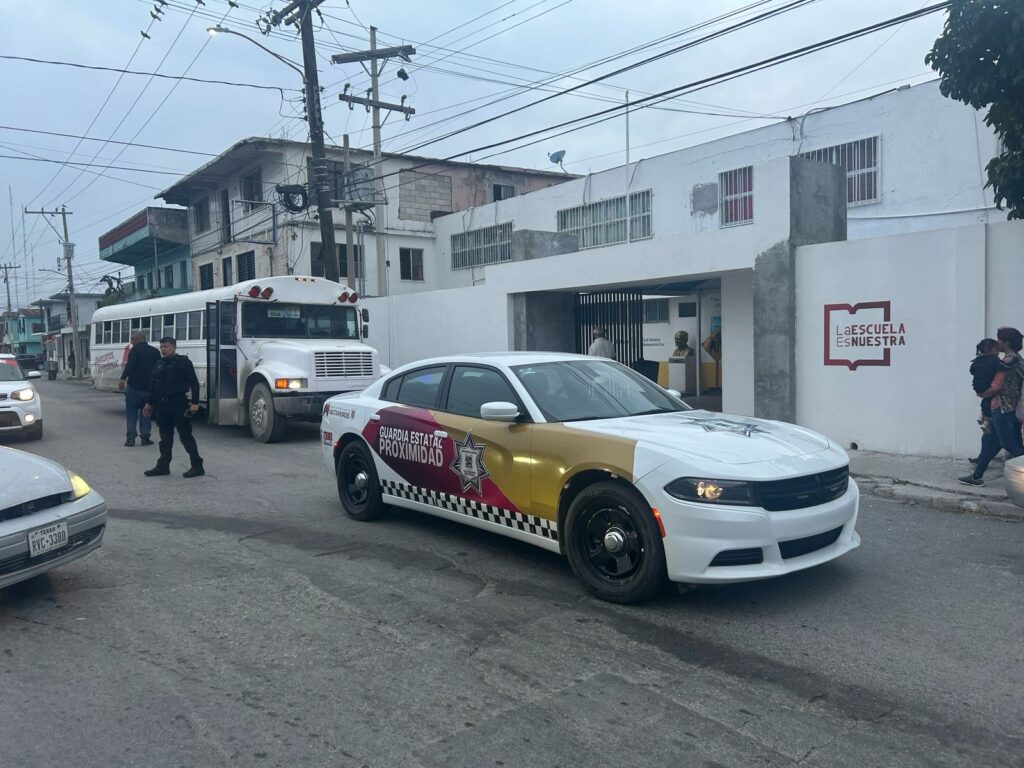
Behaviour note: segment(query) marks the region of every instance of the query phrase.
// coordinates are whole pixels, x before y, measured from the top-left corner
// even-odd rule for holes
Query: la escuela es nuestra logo
[[[890,366],[892,350],[906,346],[906,327],[904,323],[893,319],[890,300],[852,304],[828,304],[824,306],[824,364],[830,366],[845,366],[851,371],[863,366]]]

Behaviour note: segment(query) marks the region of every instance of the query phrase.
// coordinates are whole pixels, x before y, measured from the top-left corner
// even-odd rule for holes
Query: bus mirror
[[[362,335],[363,339],[368,338],[369,332],[369,326],[365,323],[362,327]]]
[[[361,308],[361,318],[364,323],[369,322],[369,313],[367,308]]]

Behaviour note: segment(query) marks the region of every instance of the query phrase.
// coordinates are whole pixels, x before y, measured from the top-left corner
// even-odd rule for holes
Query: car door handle
[[[371,414],[369,418],[372,421],[380,421],[382,417],[378,414]]]
[[[435,430],[434,433],[433,433],[435,437],[442,438],[447,438],[449,434],[445,431],[441,430]]]

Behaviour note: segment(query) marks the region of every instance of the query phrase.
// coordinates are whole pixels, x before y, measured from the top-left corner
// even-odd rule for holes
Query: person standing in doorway
[[[616,359],[614,344],[606,337],[606,330],[604,326],[596,326],[592,332],[593,341],[588,350],[588,355],[598,357],[603,357],[612,359]]]
[[[145,446],[152,445],[151,434],[151,419],[143,413],[149,395],[151,375],[154,366],[161,358],[160,352],[148,344],[145,335],[142,331],[136,330],[130,336],[131,350],[128,355],[118,386],[125,394],[126,421],[127,425],[125,447],[134,447],[137,435],[141,436],[141,444]]]
[[[1017,414],[1024,386],[1024,362],[1020,356],[1024,337],[1016,328],[1005,327],[999,329],[996,337],[999,343],[999,350],[1003,355],[1000,367],[989,389],[979,394],[982,398],[991,397],[991,432],[995,439],[983,440],[982,448],[973,474],[958,479],[962,484],[979,486],[984,484],[983,475],[992,459],[998,454],[1000,448],[1004,449],[1014,458],[1024,455],[1024,447],[1022,443],[1021,424]]]
[[[146,476],[169,475],[172,455],[172,447],[175,430],[191,461],[190,469],[183,474],[186,479],[206,474],[192,431],[192,418],[198,410],[199,384],[193,365],[189,359],[176,353],[176,340],[172,337],[160,338],[160,360],[153,368],[150,385],[150,392],[142,414],[152,416],[159,429],[160,438],[159,447],[160,455],[155,467],[144,472]]]
[[[75,356],[73,348],[68,354],[67,357],[68,368],[72,376],[76,375],[75,374]]]

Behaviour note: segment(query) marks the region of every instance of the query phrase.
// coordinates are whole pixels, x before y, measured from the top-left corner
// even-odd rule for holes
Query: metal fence
[[[644,190],[626,195],[606,199],[567,209],[559,210],[557,214],[557,231],[577,234],[581,250],[648,238],[652,237],[652,190]]]
[[[847,172],[847,188],[848,206],[878,201],[880,192],[878,179],[880,166],[879,149],[879,137],[877,136],[803,153],[802,158],[839,165]]]
[[[489,264],[512,261],[512,221],[492,226],[451,235],[452,261],[452,269],[462,269]]]

